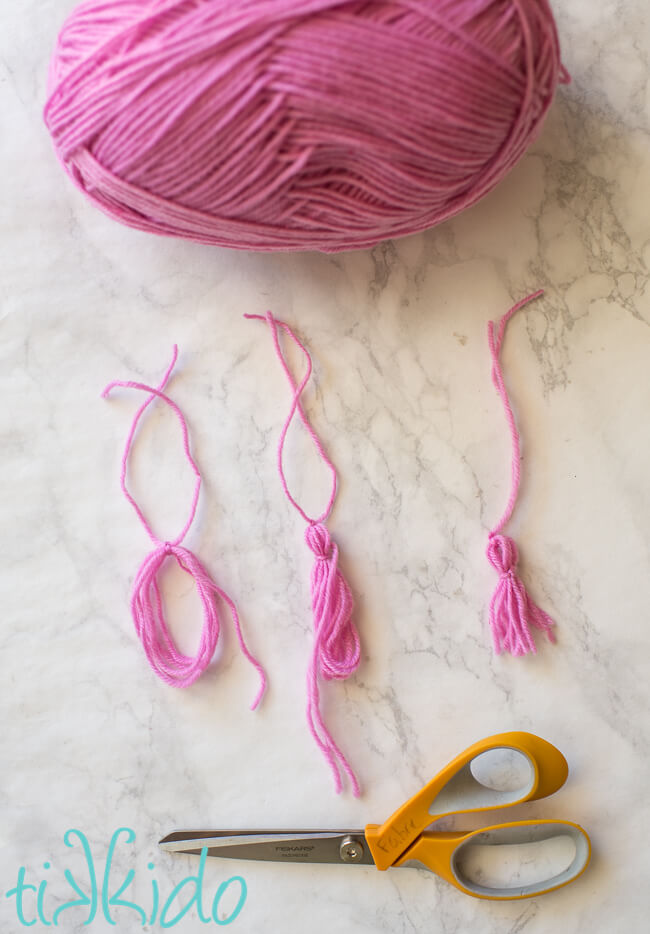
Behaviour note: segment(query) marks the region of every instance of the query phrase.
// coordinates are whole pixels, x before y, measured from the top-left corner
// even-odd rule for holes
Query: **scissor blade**
[[[205,849],[210,857],[272,861],[314,863],[355,863],[363,865],[375,865],[362,831],[297,831],[293,832],[255,831],[180,831],[168,835],[159,842],[159,846],[167,851],[198,855]]]

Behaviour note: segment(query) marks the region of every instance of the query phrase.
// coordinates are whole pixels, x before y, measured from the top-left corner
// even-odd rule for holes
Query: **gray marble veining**
[[[534,805],[535,814],[576,819],[593,835],[594,863],[582,881],[545,899],[491,904],[470,900],[426,873],[306,866],[208,865],[209,889],[239,871],[247,877],[248,899],[232,929],[476,932],[643,932],[647,929],[650,730],[650,419],[650,307],[647,282],[650,241],[649,34],[644,0],[599,4],[576,0],[555,5],[571,84],[561,88],[539,141],[506,180],[478,206],[436,230],[360,253],[335,256],[237,254],[148,237],[116,225],[88,206],[60,173],[40,117],[52,38],[72,0],[28,1],[0,14],[0,89],[3,124],[0,277],[1,592],[0,663],[3,705],[0,855],[0,917],[4,929],[17,930],[15,908],[5,896],[23,865],[34,880],[50,875],[49,913],[66,897],[61,871],[77,857],[62,841],[69,827],[84,830],[102,860],[115,829],[133,827],[138,843],[115,856],[118,869],[136,868],[136,894],[146,903],[151,861],[166,893],[196,864],[157,852],[158,837],[180,826],[354,827],[384,818],[450,758],[480,736],[509,729],[530,729],[560,746],[570,762],[571,776],[560,796]],[[113,378],[159,379],[175,341],[182,352],[170,389],[189,419],[192,447],[205,478],[201,502],[188,542],[239,605],[247,639],[269,672],[269,692],[258,713],[247,711],[257,684],[225,623],[222,646],[210,674],[185,693],[168,688],[151,675],[133,632],[127,601],[133,576],[149,545],[118,487],[119,457],[136,401],[126,393],[104,403],[99,392]],[[364,660],[355,678],[322,688],[327,721],[360,773],[364,797],[333,796],[330,776],[304,725],[304,674],[310,645],[309,562],[301,520],[284,501],[275,470],[275,445],[289,396],[264,327],[241,316],[268,308],[297,328],[313,352],[315,370],[305,404],[340,473],[340,492],[329,525],[356,596]],[[485,323],[538,286],[547,294],[512,321],[505,343],[504,366],[523,442],[522,495],[509,530],[522,548],[521,572],[534,597],[557,620],[557,646],[541,641],[535,658],[494,657],[485,614],[496,578],[484,555],[485,537],[507,500],[510,450],[502,411],[490,382]],[[192,488],[172,416],[155,410],[144,425],[133,460],[132,486],[163,535],[182,524]],[[303,436],[293,433],[287,451],[290,482],[310,509],[327,500],[327,479]],[[179,571],[165,583],[181,646],[193,647],[200,623],[194,591]],[[65,930],[82,930],[83,911],[69,912]],[[126,912],[120,930],[140,930],[138,918]]]

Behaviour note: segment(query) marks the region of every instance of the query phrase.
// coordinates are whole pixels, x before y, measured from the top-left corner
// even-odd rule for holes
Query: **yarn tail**
[[[321,524],[313,524],[306,529],[306,541],[316,558],[310,575],[315,642],[307,674],[308,701],[307,706],[307,720],[310,731],[332,771],[337,794],[342,790],[342,774],[347,775],[355,797],[360,796],[360,786],[352,768],[325,725],[320,706],[319,675],[328,680],[344,680],[357,670],[360,660],[360,639],[352,620],[354,604],[350,589],[338,566],[338,548],[331,540],[327,529]]]
[[[260,703],[265,693],[267,686],[267,681],[265,672],[262,666],[253,655],[248,648],[243,635],[239,615],[235,603],[222,589],[212,582],[212,587],[215,592],[229,608],[234,625],[239,645],[243,655],[256,671],[259,679],[259,687],[257,692],[250,707],[251,710],[255,710]]]
[[[531,631],[531,626],[545,633],[551,642],[556,642],[552,629],[554,622],[545,612],[534,603],[516,572],[518,560],[518,552],[515,542],[508,536],[501,534],[492,534],[490,538],[487,551],[487,557],[500,576],[490,603],[489,618],[495,651],[498,655],[505,651],[517,657],[529,653],[535,654],[537,650]]]

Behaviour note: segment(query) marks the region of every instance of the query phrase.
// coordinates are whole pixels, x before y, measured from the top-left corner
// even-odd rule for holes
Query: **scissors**
[[[564,755],[547,741],[527,732],[507,732],[483,739],[466,749],[381,825],[367,824],[364,831],[179,831],[166,836],[158,845],[169,851],[214,857],[290,862],[360,864],[383,870],[393,867],[415,867],[432,871],[465,893],[479,898],[500,900],[531,897],[553,891],[577,879],[588,866],[591,850],[589,837],[579,825],[565,820],[530,820],[501,823],[471,831],[427,830],[437,820],[496,809],[503,809],[551,795],[562,787],[569,773]],[[492,756],[499,751],[506,759],[506,781],[484,783],[486,752]],[[561,866],[557,866],[558,844],[564,858]],[[551,860],[547,847],[556,847]]]

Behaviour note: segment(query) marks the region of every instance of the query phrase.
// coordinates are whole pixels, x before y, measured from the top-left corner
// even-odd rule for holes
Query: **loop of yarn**
[[[360,660],[360,639],[352,618],[354,603],[350,589],[338,565],[339,552],[324,523],[332,508],[337,488],[336,470],[309,422],[300,402],[300,397],[310,377],[312,368],[310,354],[286,323],[275,319],[269,311],[265,317],[245,314],[246,318],[266,321],[270,329],[276,353],[288,380],[293,396],[289,414],[283,426],[278,447],[278,469],[283,489],[290,502],[308,524],[305,533],[305,540],[315,558],[310,577],[314,638],[314,642],[307,673],[307,721],[310,732],[332,770],[337,794],[342,790],[342,773],[348,776],[354,796],[360,796],[360,787],[354,772],[326,726],[320,708],[319,678],[344,680],[357,670]],[[325,509],[318,518],[310,518],[291,495],[285,477],[283,463],[284,444],[288,430],[296,411],[332,476],[331,494]],[[286,362],[279,343],[278,328],[282,329],[301,351],[306,362],[306,373],[297,385]]]
[[[220,628],[206,572],[185,548],[166,544],[157,547],[145,558],[136,575],[131,600],[131,610],[137,635],[140,639],[152,670],[166,683],[176,687],[186,687],[194,683],[212,659],[218,640]],[[203,606],[205,622],[196,656],[189,657],[180,652],[174,642],[167,625],[162,607],[162,599],[158,583],[158,574],[168,556],[174,556],[180,567],[195,579],[197,590]]]
[[[506,535],[491,533],[489,537],[488,546],[486,552],[488,559],[497,572],[503,575],[515,570],[518,562],[518,552],[516,544],[513,539]]]
[[[489,619],[495,651],[499,654],[504,650],[516,656],[536,652],[536,646],[529,628],[534,627],[546,634],[551,642],[556,641],[552,629],[554,621],[533,602],[516,572],[518,561],[518,550],[514,540],[501,532],[512,515],[520,486],[520,440],[506,388],[500,363],[500,353],[507,324],[514,314],[529,302],[543,294],[543,290],[539,290],[516,304],[501,318],[496,335],[493,322],[488,323],[488,340],[492,361],[492,380],[503,404],[510,432],[512,445],[511,477],[512,482],[510,495],[502,517],[489,534],[486,553],[489,561],[500,576],[491,600],[489,610]]]
[[[257,671],[260,679],[260,687],[252,705],[252,710],[259,704],[266,686],[265,673],[245,644],[236,607],[230,597],[215,583],[197,557],[181,544],[196,514],[201,481],[199,470],[190,452],[187,425],[181,410],[163,391],[176,362],[178,351],[174,345],[172,360],[158,388],[131,381],[113,381],[101,393],[105,399],[115,387],[131,388],[146,392],[149,396],[136,413],[127,438],[121,466],[121,488],[155,546],[142,563],[136,575],[131,598],[131,610],[136,631],[152,669],[165,683],[177,687],[188,687],[202,675],[212,660],[218,642],[221,626],[217,598],[225,603],[230,612],[242,652]],[[137,426],[144,412],[156,398],[165,402],[177,416],[181,425],[184,452],[196,479],[189,517],[181,532],[175,539],[162,541],[157,538],[139,507],[128,490],[126,480],[128,459]],[[177,648],[167,624],[159,582],[159,575],[167,558],[175,559],[180,568],[194,580],[203,611],[204,624],[196,656],[187,656]]]
[[[71,179],[105,213],[140,230],[248,250],[322,250],[328,252],[369,247],[385,239],[415,233],[445,220],[478,201],[508,173],[538,134],[559,82],[569,80],[560,60],[557,32],[548,0],[285,0],[86,0],[71,12],[60,33],[51,65],[45,119],[58,156]]]

